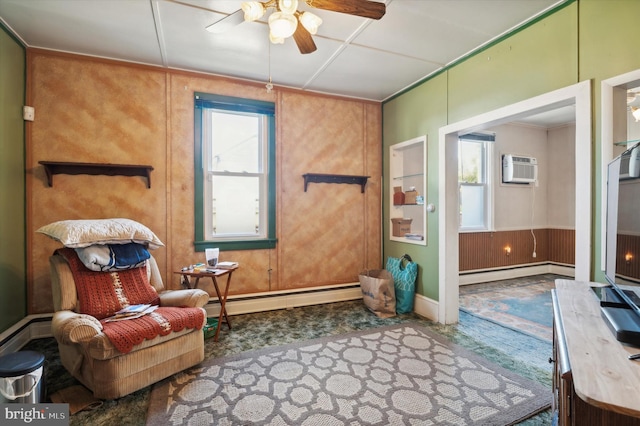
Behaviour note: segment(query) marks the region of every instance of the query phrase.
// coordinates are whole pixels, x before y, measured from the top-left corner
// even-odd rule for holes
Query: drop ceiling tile
[[[371,99],[383,99],[387,96],[403,89],[438,69],[432,64],[412,58],[364,48],[352,45],[347,47],[337,58],[328,65],[323,73],[309,85],[309,89],[321,91],[326,91],[332,87],[348,96]]]
[[[387,9],[388,13],[380,21],[372,23],[355,39],[353,43],[369,46],[442,65],[448,64],[471,50],[477,48],[514,25],[523,21],[530,15],[554,2],[553,0],[461,0],[403,1],[392,1]],[[478,18],[485,16],[491,19]]]
[[[241,9],[242,1],[238,0],[152,0],[159,4],[165,3],[165,2],[192,8],[215,13],[221,14],[225,16],[238,10]]]
[[[301,55],[293,39],[287,39],[283,45],[271,45],[271,68],[274,82],[283,85],[303,89],[307,89],[308,82],[313,80],[314,76],[318,74],[322,75],[325,71],[325,64],[329,62],[331,58],[341,47],[341,43],[337,41],[314,37],[314,41],[317,47],[316,51],[310,54]]]
[[[19,35],[29,46],[125,60],[157,65],[162,63],[153,18],[152,10],[148,2],[99,0],[85,1],[63,0],[1,0],[0,5],[0,15]]]
[[[292,38],[287,39],[284,44],[273,45],[269,42],[267,25],[262,22],[246,22],[220,34],[214,34],[204,29],[221,16],[205,10],[190,8],[166,2],[159,8],[168,66],[172,68],[188,69],[243,78],[258,81],[268,81],[270,73],[274,84],[300,88],[309,80],[341,44],[334,41],[314,38],[318,49],[314,54],[301,55]]]

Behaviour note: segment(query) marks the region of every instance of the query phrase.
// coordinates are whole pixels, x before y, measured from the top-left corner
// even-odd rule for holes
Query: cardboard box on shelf
[[[411,232],[411,225],[412,219],[408,218],[391,218],[392,224],[392,236],[403,237],[407,234]]]
[[[418,192],[415,190],[410,190],[405,192],[405,198],[404,203],[407,204],[416,204],[416,197],[418,196]]]

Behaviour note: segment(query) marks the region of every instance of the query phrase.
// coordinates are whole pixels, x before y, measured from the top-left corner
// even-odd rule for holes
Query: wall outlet
[[[35,111],[34,107],[28,106],[24,106],[23,109],[23,119],[27,121],[34,121]]]

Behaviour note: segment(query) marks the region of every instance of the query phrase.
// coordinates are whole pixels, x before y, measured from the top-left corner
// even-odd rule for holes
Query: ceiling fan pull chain
[[[271,73],[271,43],[268,43],[268,82],[266,85],[266,89],[267,93],[271,93],[273,88]]]

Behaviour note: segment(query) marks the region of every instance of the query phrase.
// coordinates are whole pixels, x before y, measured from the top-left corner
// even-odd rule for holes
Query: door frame
[[[445,324],[457,323],[459,314],[459,285],[458,192],[457,147],[458,135],[504,124],[532,115],[570,105],[575,105],[575,170],[575,279],[579,281],[589,281],[591,260],[591,219],[592,215],[591,196],[591,161],[592,141],[591,100],[591,81],[585,81],[544,94],[439,128],[438,154],[439,182],[439,288],[438,321]]]

